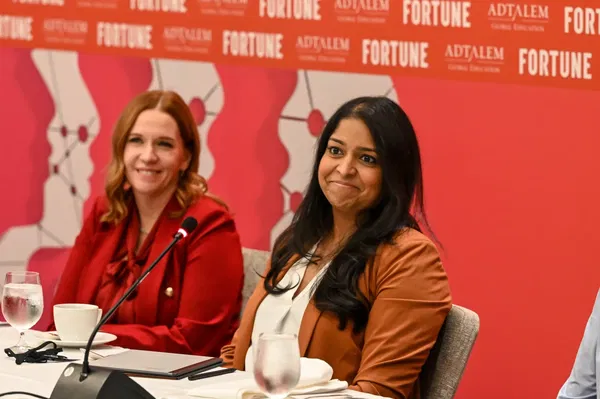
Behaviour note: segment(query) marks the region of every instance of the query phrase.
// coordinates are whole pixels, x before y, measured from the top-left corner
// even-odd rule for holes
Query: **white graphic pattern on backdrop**
[[[0,276],[7,271],[24,269],[30,256],[40,247],[70,247],[79,231],[82,222],[83,205],[90,194],[89,180],[94,167],[89,155],[89,148],[98,132],[98,115],[91,97],[79,71],[77,53],[60,51],[34,50],[32,57],[55,102],[56,113],[48,129],[47,136],[52,148],[49,164],[51,172],[44,189],[44,216],[38,225],[12,227],[0,239]],[[289,168],[280,181],[284,195],[284,215],[271,231],[271,242],[290,223],[293,214],[290,193],[302,193],[308,181],[317,137],[310,133],[306,119],[312,110],[319,110],[326,120],[339,105],[350,98],[362,95],[386,95],[396,100],[396,95],[388,76],[382,76],[310,71],[298,71],[298,85],[283,111],[279,124],[279,135],[290,156]],[[201,102],[205,111],[199,129],[201,137],[202,151],[200,159],[200,173],[209,180],[214,168],[214,160],[206,143],[207,132],[223,104],[224,99],[218,76],[213,64],[200,62],[152,59],[153,77],[150,89],[164,89],[177,91],[188,104]],[[87,134],[87,140],[81,141],[78,132],[83,127]]]

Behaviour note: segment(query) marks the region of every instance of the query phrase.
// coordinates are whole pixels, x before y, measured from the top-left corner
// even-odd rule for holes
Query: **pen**
[[[232,373],[236,371],[236,369],[232,368],[223,368],[225,369],[221,369],[213,371],[198,373],[187,378],[191,381],[193,381],[202,379]]]

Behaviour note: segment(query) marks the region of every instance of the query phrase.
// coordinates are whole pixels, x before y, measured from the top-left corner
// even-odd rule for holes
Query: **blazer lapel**
[[[303,316],[298,336],[299,346],[300,352],[300,356],[305,356],[307,349],[312,338],[313,333],[317,323],[322,314],[321,310],[318,310],[314,303],[312,299],[311,299],[308,304]]]
[[[157,320],[158,304],[158,300],[161,293],[161,288],[167,266],[174,263],[168,261],[173,257],[178,245],[176,245],[170,252],[163,257],[151,272],[138,287],[138,294],[143,300],[136,301],[136,319],[139,324],[148,325],[155,325]],[[174,235],[177,231],[182,218],[173,218],[169,217],[170,213],[178,209],[178,204],[174,196],[163,211],[155,227],[157,230],[147,260],[147,265],[144,270],[153,263],[172,240]]]
[[[307,350],[315,329],[317,323],[322,314],[322,313],[316,306],[313,298],[311,298],[306,308],[301,322],[300,329],[298,335],[299,346],[300,352],[300,356],[305,356]],[[318,275],[314,277],[318,279]]]
[[[107,230],[97,232],[94,238],[95,243],[97,243],[97,247],[91,249],[88,258],[88,263],[81,279],[80,286],[87,288],[78,290],[78,303],[92,303],[95,298],[104,273],[107,265],[111,262],[118,245],[124,245],[122,241],[124,229],[127,223],[120,223],[116,226],[110,226]],[[93,258],[93,264],[89,261]],[[93,256],[95,252],[97,255]]]

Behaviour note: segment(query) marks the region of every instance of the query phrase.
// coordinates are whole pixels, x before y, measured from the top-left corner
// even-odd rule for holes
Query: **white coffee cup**
[[[68,303],[54,305],[53,309],[54,321],[58,335],[62,341],[70,341],[83,342],[88,340],[93,330],[100,320],[102,315],[102,309],[95,305],[87,304]]]

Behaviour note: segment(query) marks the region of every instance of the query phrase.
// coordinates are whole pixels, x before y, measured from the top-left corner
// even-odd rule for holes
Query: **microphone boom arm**
[[[80,381],[86,380],[90,372],[89,360],[89,356],[94,339],[100,329],[113,315],[120,306],[140,284],[159,262],[171,249],[180,239],[186,237],[180,232],[175,234],[174,238],[171,242],[156,259],[142,274],[123,295],[118,301],[100,320],[92,332],[88,340],[85,351],[84,358],[82,364],[82,370],[80,376]]]
[[[92,371],[89,364],[89,355],[95,337],[100,329],[113,315],[119,307],[132,293],[154,268],[158,263],[173,247],[177,242],[184,238],[197,227],[198,221],[192,217],[187,217],[170,243],[150,265],[132,284],[119,299],[116,304],[112,306],[97,324],[88,339],[82,363],[71,363],[63,371],[52,392],[50,399],[155,399],[152,395],[123,371],[116,369],[108,369],[98,368]]]

